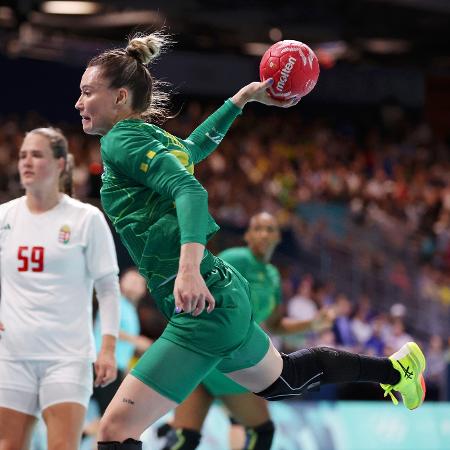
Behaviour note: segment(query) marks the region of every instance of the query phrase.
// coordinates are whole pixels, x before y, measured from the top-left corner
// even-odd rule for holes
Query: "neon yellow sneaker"
[[[392,392],[392,390],[400,392],[404,405],[411,410],[415,409],[423,403],[425,397],[426,389],[423,373],[426,366],[425,358],[421,350],[417,344],[413,342],[409,342],[404,345],[395,353],[389,357],[395,369],[399,371],[401,376],[400,382],[395,385],[381,384],[381,387],[385,390],[384,397],[389,395],[396,406],[398,401]]]

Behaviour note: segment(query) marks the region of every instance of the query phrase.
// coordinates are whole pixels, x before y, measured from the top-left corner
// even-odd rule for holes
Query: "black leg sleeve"
[[[318,388],[322,384],[367,381],[386,384],[395,384],[400,380],[400,376],[388,358],[381,358],[366,356],[325,347],[319,347],[300,350],[288,355],[282,354],[283,362],[283,367],[281,375],[270,387],[256,394],[268,400],[281,400],[285,398],[292,398],[300,396],[307,391]]]

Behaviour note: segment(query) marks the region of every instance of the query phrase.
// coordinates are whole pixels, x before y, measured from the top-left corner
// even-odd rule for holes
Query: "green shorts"
[[[164,396],[179,403],[183,401],[208,374],[215,368],[222,372],[230,372],[247,368],[255,365],[265,356],[269,347],[269,339],[265,332],[253,321],[248,283],[236,270],[219,259],[217,259],[214,269],[204,276],[207,285],[216,301],[215,309],[209,314],[205,311],[196,318],[189,313],[174,314],[169,318],[169,322],[162,335],[144,354],[130,373]],[[161,301],[166,303],[158,306],[164,311],[173,311],[174,300],[172,295]]]
[[[202,384],[211,396],[216,397],[241,394],[250,392],[249,390],[234,381],[224,374],[218,370],[214,368],[209,374],[206,378],[203,379]]]

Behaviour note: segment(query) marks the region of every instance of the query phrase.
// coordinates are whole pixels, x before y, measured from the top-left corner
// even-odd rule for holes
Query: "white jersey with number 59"
[[[0,359],[28,360],[33,359],[95,359],[95,354],[92,330],[92,298],[94,281],[110,274],[118,274],[118,268],[113,239],[103,214],[95,207],[64,195],[56,207],[42,214],[32,214],[26,204],[25,196],[0,205],[0,269],[1,277],[0,320],[6,329],[0,335]]]

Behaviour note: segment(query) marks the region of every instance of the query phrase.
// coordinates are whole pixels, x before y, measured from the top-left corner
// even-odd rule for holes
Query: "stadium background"
[[[166,27],[177,43],[154,67],[154,75],[171,83],[174,92],[172,110],[179,115],[165,124],[169,131],[184,136],[229,95],[258,76],[259,57],[272,42],[282,39],[298,39],[310,45],[318,54],[322,71],[316,89],[291,110],[277,110],[249,105],[215,155],[199,166],[196,172],[210,194],[211,211],[223,229],[210,245],[215,250],[242,243],[240,237],[250,215],[263,208],[277,215],[283,228],[283,240],[273,260],[282,271],[284,300],[288,314],[300,316],[323,304],[335,304],[339,314],[332,332],[307,335],[276,341],[282,349],[324,343],[383,354],[410,336],[422,343],[428,358],[428,403],[414,414],[380,401],[381,393],[363,384],[360,389],[324,389],[299,405],[291,402],[273,406],[279,429],[274,448],[286,450],[305,449],[445,449],[450,441],[449,371],[450,349],[450,40],[450,3],[445,0],[341,0],[254,2],[185,0],[81,2],[95,9],[85,14],[66,14],[78,2],[67,2],[63,14],[51,12],[52,2],[21,0],[0,3],[0,70],[2,85],[0,108],[0,198],[2,202],[21,194],[16,167],[16,154],[23,132],[39,125],[54,124],[66,131],[78,166],[75,172],[76,195],[97,205],[101,170],[98,139],[82,135],[78,112],[73,107],[79,92],[79,82],[85,62],[99,50],[123,44],[126,34]],[[206,438],[202,448],[224,449],[226,421],[218,405],[207,425]],[[162,325],[151,306],[151,299],[144,299],[143,332],[153,336]],[[124,250],[117,241],[121,269],[131,264]]]

